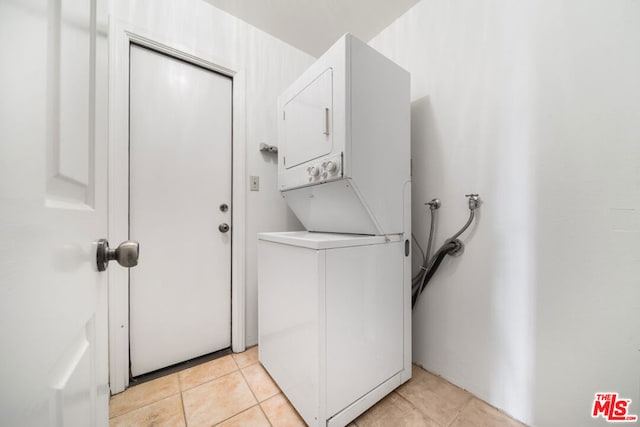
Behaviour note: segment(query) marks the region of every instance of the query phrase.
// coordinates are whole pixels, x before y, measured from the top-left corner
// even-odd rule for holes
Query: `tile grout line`
[[[244,412],[254,406],[261,406],[251,387],[248,383],[239,365],[234,358],[233,353],[229,355],[236,369],[216,377],[183,390],[183,385],[179,374],[186,371],[202,365],[197,365],[192,367],[186,368],[180,371],[174,372],[158,379],[168,377],[175,374],[178,385],[178,391],[156,399],[144,405],[134,407],[113,417],[109,416],[109,420],[117,418],[148,407],[154,404],[179,394],[185,425],[188,424],[184,402],[183,393],[194,389],[198,387],[230,375],[240,370],[242,377],[257,403],[254,405],[232,416],[234,416]],[[270,421],[262,409],[260,408],[265,417],[271,426]],[[256,362],[248,364],[245,368],[253,365],[259,363],[257,360]],[[220,422],[227,421],[230,417]],[[114,397],[110,396],[110,401]]]
[[[479,400],[482,402],[489,404],[478,397],[474,394],[468,390],[461,387],[457,385],[445,378],[428,370],[422,366],[412,362],[412,365],[432,376],[438,379],[443,381],[447,384],[469,395],[469,397],[467,401],[459,407],[454,418],[448,423],[444,427],[450,427],[453,423],[474,398]],[[409,399],[403,396],[400,393],[396,393],[401,397],[413,405],[409,400]],[[428,416],[429,419],[433,419],[432,418]],[[397,392],[397,389],[393,391]]]
[[[237,363],[232,356],[231,359],[236,369],[216,377],[183,390],[182,387],[182,383],[180,379],[179,373],[196,367],[188,368],[182,371],[175,372],[178,374],[178,378],[180,391],[181,400],[183,409],[183,414],[185,421],[185,425],[188,425],[188,422],[186,414],[186,409],[184,403],[183,393],[212,382],[232,374],[240,370]],[[220,421],[221,423],[227,420],[232,417],[227,418],[227,419]],[[199,364],[195,367],[200,366]],[[241,413],[245,411],[241,411]]]
[[[273,427],[273,424],[272,424],[270,419],[264,410],[264,408],[260,405],[262,404],[259,404],[257,405],[267,421],[269,425],[269,426]]]
[[[248,382],[245,375],[244,374],[243,369],[245,368],[241,368],[240,371],[242,377],[245,383],[246,384],[255,400],[256,400],[257,404],[260,404],[260,402],[256,395],[251,386]]]
[[[214,425],[215,426],[225,422],[230,419],[247,411],[256,406],[260,406],[260,403],[254,393],[251,387],[248,383],[241,368],[240,367],[237,371],[239,371],[241,375],[243,380],[249,389],[256,402],[256,404],[249,407],[222,420]],[[229,375],[236,372],[236,370],[232,372],[227,374],[220,377],[219,378]],[[237,364],[236,362],[236,366],[240,366]],[[252,364],[250,365],[246,365],[249,366],[254,365]]]
[[[190,387],[183,390],[181,388],[181,392],[191,391],[192,390],[203,385],[207,384],[227,376],[232,374],[240,370],[241,369],[236,369],[234,370],[226,373],[216,377]]]
[[[240,371],[243,378],[245,382],[249,388],[252,394],[256,400],[257,404],[256,406],[258,406],[260,410],[263,414],[268,423],[271,427],[273,426],[270,419],[266,413],[265,413],[263,407],[262,409],[261,403],[255,394],[251,386],[248,382],[244,374],[243,369],[245,368],[241,368]],[[246,369],[246,367],[254,365],[255,364],[250,364],[245,367]],[[273,396],[268,397],[270,398],[265,399],[265,401],[269,399]],[[258,361],[257,360],[256,364],[260,362]],[[279,393],[274,394],[276,395]],[[279,386],[278,389],[279,391]]]
[[[196,367],[185,368],[183,371],[178,371],[169,375],[176,375],[176,380],[178,387],[178,391],[155,399],[147,404],[135,407],[114,417],[109,417],[110,421],[130,414],[137,411],[142,410],[160,402],[173,398],[177,393],[179,395],[183,418],[185,427],[189,425],[186,413],[186,408],[184,398],[184,393],[234,374],[239,371],[244,383],[249,389],[256,403],[255,404],[224,419],[214,425],[217,426],[258,406],[258,409],[271,427],[274,425],[262,406],[263,403],[275,397],[279,394],[282,394],[288,404],[292,406],[290,402],[258,360],[241,367],[231,353],[230,357],[233,362],[234,369],[228,372],[183,390],[183,382],[180,374]],[[459,386],[438,375],[432,373],[421,367],[418,367],[430,375],[467,394],[468,398],[455,410],[453,418],[448,422],[441,424],[437,422],[428,414],[423,411],[407,397],[400,393],[397,389],[392,391],[389,395],[393,394],[408,404],[414,410],[421,414],[429,420],[436,426],[441,427],[450,427],[456,424],[457,420],[462,419],[461,416],[470,406],[475,399],[498,411],[502,415],[509,419],[518,423],[522,423],[504,412]],[[266,373],[278,390],[274,395],[268,396],[261,402],[245,375],[244,370],[254,366],[259,365]],[[356,427],[360,427],[355,418],[350,423]],[[197,379],[203,378],[196,376]]]
[[[182,383],[180,380],[180,391],[187,391],[195,388],[199,386],[210,382],[223,377],[240,369],[239,368],[233,357],[231,357],[232,362],[234,363],[235,369],[224,374],[218,376],[184,389],[182,387]],[[203,364],[184,369],[184,370],[176,372],[176,374],[180,374],[180,373],[196,368],[212,361],[207,362],[203,362]],[[181,376],[178,375],[179,381]],[[213,360],[221,360],[222,358]],[[233,355],[228,355],[229,357]]]
[[[259,360],[255,360],[257,361],[248,364],[244,366],[240,367],[240,366],[236,361],[236,364],[240,370],[256,364],[260,363]],[[235,360],[234,361],[235,363]]]
[[[439,423],[434,420],[431,416],[426,414],[421,410],[412,402],[407,398],[401,394],[397,392],[397,389],[394,390],[388,395],[395,394],[402,400],[409,404],[411,408],[412,408],[420,414],[428,419],[438,426],[441,426]],[[443,427],[448,427],[450,423],[446,426],[442,426]]]
[[[277,390],[277,392],[263,399],[263,402],[275,396],[278,394],[284,394],[278,385],[263,365],[262,365],[259,361],[254,364],[248,365],[247,367],[255,365],[260,365],[260,367],[264,372],[267,376],[270,381],[276,386]],[[247,382],[248,384],[248,379]],[[256,398],[257,400],[257,395]],[[287,400],[288,402],[288,397]]]
[[[141,409],[145,408],[161,401],[182,393],[179,389],[178,392],[167,395],[151,402],[147,404],[133,408],[127,411],[113,417],[109,417],[109,420],[114,419],[119,417]]]
[[[233,356],[237,353],[232,353],[228,356],[230,356],[232,361],[236,367],[237,369],[241,369],[240,368],[234,357]]]
[[[452,421],[443,427],[450,427],[453,423],[470,403],[474,398],[496,409],[495,407],[465,388],[461,387],[438,374],[436,374],[428,370],[424,367],[415,363],[411,364],[427,373],[439,379],[444,381],[451,386],[468,394],[470,398],[460,407]],[[511,419],[516,419],[509,415],[498,409],[498,411],[504,413],[507,417]]]
[[[250,410],[257,406],[259,406],[259,404],[258,404],[251,406],[229,417],[228,417],[213,425],[212,427],[218,426],[223,423],[239,415],[249,411]]]
[[[245,383],[249,389],[256,402],[257,403],[223,420],[216,424],[217,425],[224,422],[257,406],[267,421],[270,426],[274,426],[262,407],[260,402],[244,374],[243,369],[247,368],[254,365],[259,364],[259,359],[241,368],[231,353],[231,359],[236,369],[216,377],[183,390],[183,383],[179,374],[195,367],[186,368],[168,375],[176,375],[176,379],[178,384],[178,391],[159,398],[148,403],[131,409],[109,419],[114,419],[148,407],[154,404],[175,396],[179,395],[184,423],[188,427],[188,421],[186,413],[186,408],[184,402],[184,393],[192,390],[196,388],[220,379],[239,371]],[[278,386],[278,392],[271,396],[267,397],[264,401],[268,400],[282,393]]]
[[[176,372],[178,380],[180,399],[182,409],[182,413],[184,422],[184,425],[187,426],[187,420],[186,411],[184,403],[183,395],[182,382],[181,377],[179,374],[185,370],[177,372]]]
[[[453,425],[454,423],[471,402],[473,400],[474,396],[470,393],[470,398],[463,404],[457,412],[455,416],[445,427],[449,427]]]
[[[186,412],[182,391],[180,393],[180,397],[182,408],[182,412],[185,426],[188,426],[188,424]]]

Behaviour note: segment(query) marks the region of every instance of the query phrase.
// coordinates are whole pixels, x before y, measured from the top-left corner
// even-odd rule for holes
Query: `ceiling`
[[[336,41],[344,32],[349,32],[366,43],[420,0],[205,0],[213,5],[317,58]]]

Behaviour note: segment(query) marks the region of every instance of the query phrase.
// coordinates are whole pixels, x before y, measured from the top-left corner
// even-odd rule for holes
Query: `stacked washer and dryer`
[[[282,195],[307,231],[297,232],[262,233],[258,235],[259,353],[260,361],[309,426],[344,426],[411,377],[411,260],[410,115],[409,73],[364,43],[347,33],[321,57],[278,98],[278,185]]]

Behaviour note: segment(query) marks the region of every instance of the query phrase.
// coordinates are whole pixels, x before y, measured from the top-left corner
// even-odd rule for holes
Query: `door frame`
[[[233,352],[245,351],[245,234],[246,212],[246,123],[245,102],[246,86],[244,73],[225,60],[204,54],[125,22],[111,17],[109,33],[109,109],[108,224],[109,228],[108,237],[113,246],[128,239],[129,170],[129,46],[134,43],[232,78],[232,161],[231,296],[231,347]],[[111,394],[117,393],[125,390],[129,383],[129,314],[128,269],[108,269],[109,295],[109,375]],[[140,262],[144,263],[144,242],[141,242],[141,255]]]

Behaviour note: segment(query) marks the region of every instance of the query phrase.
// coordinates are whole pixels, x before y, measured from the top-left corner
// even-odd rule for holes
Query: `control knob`
[[[314,166],[307,168],[309,174],[311,177],[315,177],[319,176],[320,172],[318,168]]]
[[[324,164],[324,166],[325,170],[331,173],[333,173],[337,171],[337,167],[336,163],[332,161],[329,161]]]

